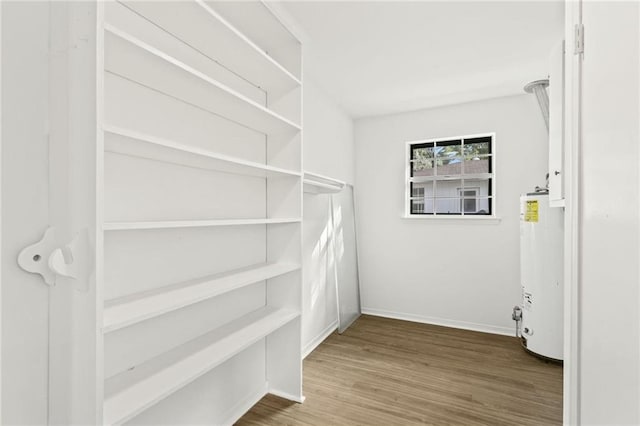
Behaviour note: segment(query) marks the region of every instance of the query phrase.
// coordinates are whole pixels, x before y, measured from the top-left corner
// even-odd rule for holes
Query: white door
[[[49,224],[48,151],[48,48],[49,4],[37,2],[1,2],[1,94],[2,186],[1,190],[2,244],[1,288],[2,314],[2,393],[2,411],[1,424],[46,424],[48,416],[47,388],[48,378],[48,321],[50,289],[39,276],[25,272],[17,264],[17,256],[22,248],[40,239]]]
[[[96,151],[102,148],[96,130],[98,126],[97,87],[96,22],[99,5],[91,2],[2,2],[2,192],[2,424],[95,424],[98,408],[96,354],[99,347],[96,328],[98,311],[95,281],[100,265],[101,234],[96,231],[100,202],[96,190]],[[24,269],[50,271],[51,256],[59,248],[59,273],[46,283],[42,276]],[[46,248],[38,244],[47,230],[55,228],[51,242]],[[24,248],[32,250],[26,257]]]
[[[579,423],[584,424],[640,424],[640,319],[638,311],[640,301],[638,260],[640,256],[639,241],[640,176],[638,170],[640,128],[640,5],[636,2],[601,2],[583,1],[581,17],[584,28],[584,54],[582,59],[579,163],[580,213],[578,223],[578,305],[577,350],[579,398]]]

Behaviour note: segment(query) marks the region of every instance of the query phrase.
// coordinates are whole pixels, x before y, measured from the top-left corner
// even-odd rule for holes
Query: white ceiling
[[[549,51],[562,37],[564,21],[562,1],[516,1],[487,2],[483,1],[413,2],[286,2],[279,4],[305,43],[305,72],[320,85],[354,118],[392,113],[519,93],[528,81],[546,77]]]

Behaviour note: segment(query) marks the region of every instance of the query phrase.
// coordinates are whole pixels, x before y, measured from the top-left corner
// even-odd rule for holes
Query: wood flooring
[[[333,334],[304,360],[304,393],[307,399],[302,405],[269,395],[265,397],[238,421],[237,425],[407,425],[416,424],[439,425],[558,425],[562,423],[562,367],[533,357],[524,351],[516,338],[362,315],[343,335]]]

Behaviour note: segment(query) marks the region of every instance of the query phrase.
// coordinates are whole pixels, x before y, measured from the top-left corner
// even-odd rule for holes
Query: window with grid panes
[[[407,215],[492,216],[495,199],[493,184],[494,177],[493,168],[493,149],[494,135],[484,135],[413,142],[408,143],[408,177],[407,188],[408,192]]]

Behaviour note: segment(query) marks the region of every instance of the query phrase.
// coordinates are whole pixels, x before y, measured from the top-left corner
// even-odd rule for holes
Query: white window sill
[[[403,215],[401,219],[416,220],[434,221],[451,222],[477,222],[491,224],[499,224],[502,219],[501,217],[491,216],[474,216],[470,215],[466,216],[432,215]]]

